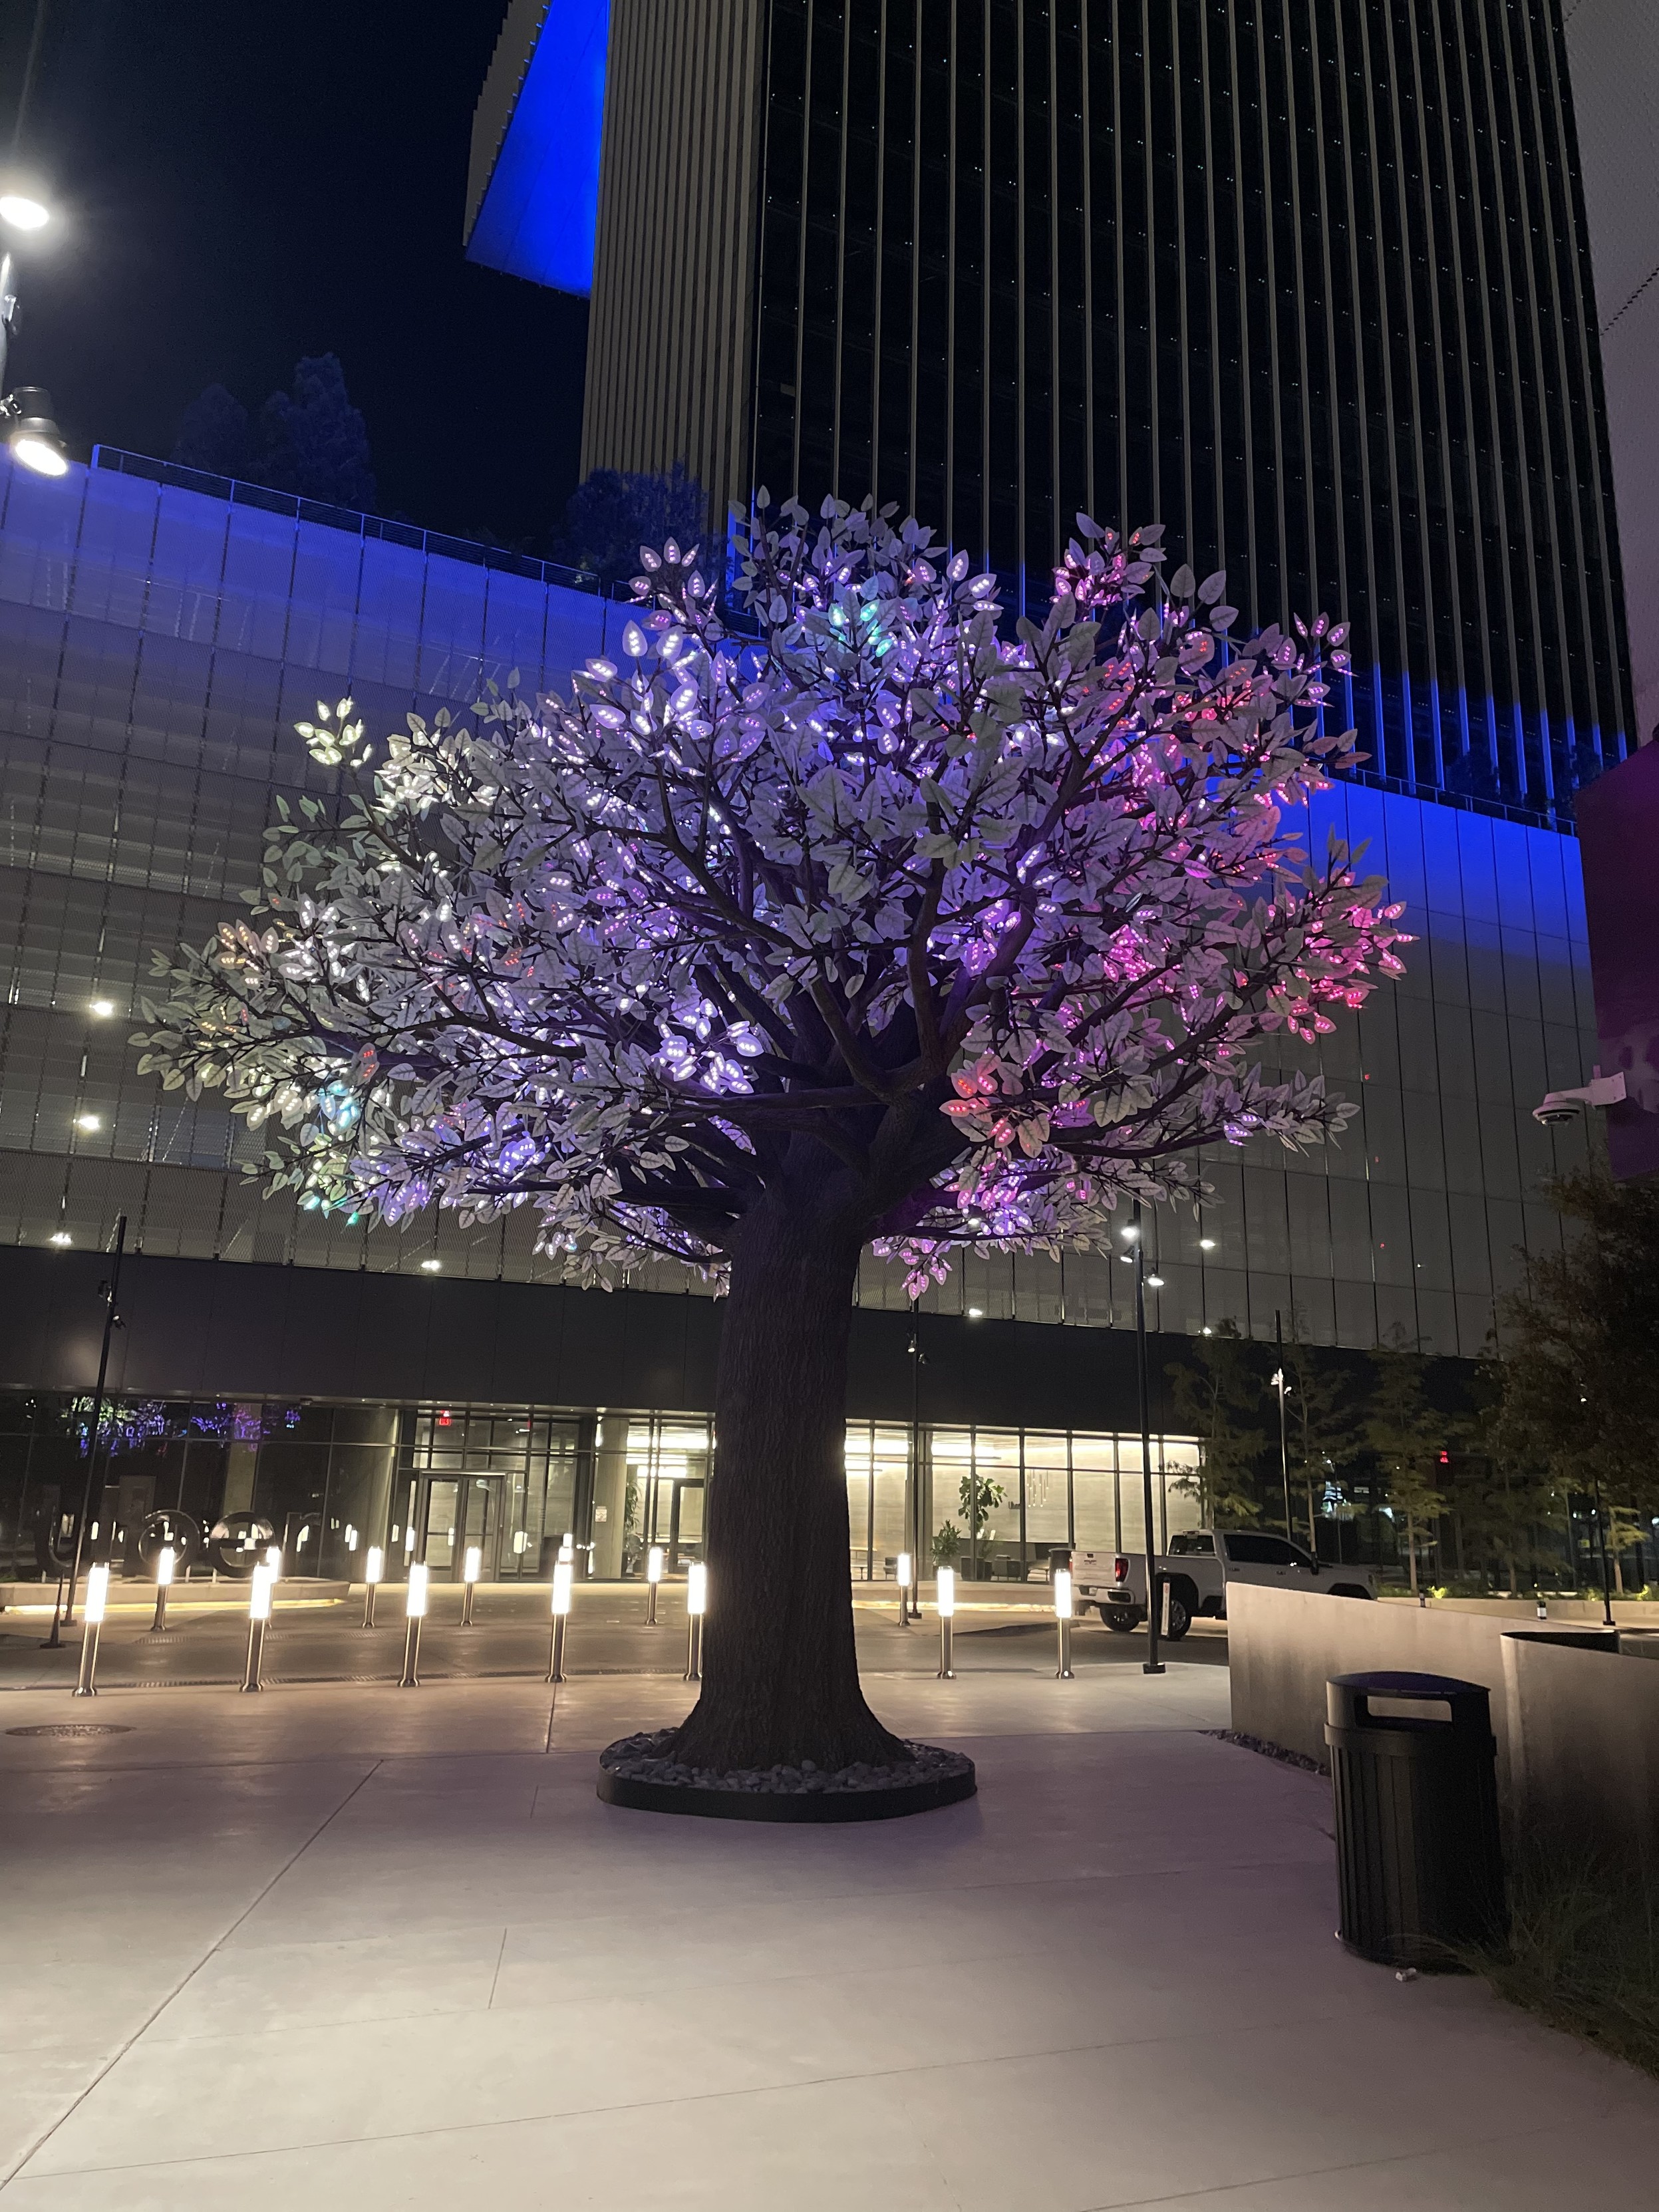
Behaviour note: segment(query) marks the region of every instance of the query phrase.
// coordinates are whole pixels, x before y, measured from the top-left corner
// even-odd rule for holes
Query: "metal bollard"
[[[470,1547],[465,1549],[463,1565],[463,1598],[459,1625],[464,1627],[473,1626],[474,1587],[479,1577],[481,1566],[481,1551],[479,1547]]]
[[[661,1546],[652,1546],[647,1551],[646,1565],[647,1597],[645,1625],[652,1626],[658,1625],[658,1591],[662,1577],[665,1553]]]
[[[412,1561],[408,1569],[405,1645],[403,1670],[398,1686],[405,1687],[420,1686],[419,1660],[422,1624],[427,1610],[428,1573],[426,1565]]]
[[[702,1681],[703,1621],[707,1603],[707,1569],[702,1563],[693,1563],[688,1566],[687,1591],[688,1643],[687,1667],[684,1679],[688,1681]]]
[[[166,1627],[169,1594],[175,1571],[175,1553],[172,1546],[164,1546],[158,1557],[156,1566],[156,1598],[150,1633],[162,1632]]]
[[[898,1624],[902,1627],[908,1626],[910,1616],[909,1607],[912,1567],[911,1554],[901,1552],[897,1556],[896,1570],[898,1589]]]
[[[82,1605],[83,1633],[75,1697],[95,1696],[95,1673],[100,1631],[106,1607],[110,1570],[106,1565],[94,1564],[88,1571]]]
[[[372,1547],[368,1549],[365,1565],[365,1600],[362,1628],[372,1629],[375,1626],[375,1604],[377,1590],[384,1572],[384,1550],[378,1547]]]
[[[1072,1646],[1073,1620],[1073,1593],[1072,1575],[1068,1570],[1056,1570],[1053,1576],[1054,1606],[1058,1633],[1058,1661],[1056,1679],[1074,1680]]]
[[[953,1663],[953,1620],[955,1607],[955,1572],[950,1566],[939,1565],[936,1571],[936,1603],[940,1631],[940,1655],[937,1679],[955,1680]]]
[[[255,1565],[250,1590],[248,1643],[244,1679],[240,1687],[244,1692],[260,1692],[264,1644],[270,1613],[276,1576],[266,1565]]]
[[[551,1633],[548,1682],[556,1685],[566,1680],[563,1666],[567,1625],[572,1601],[573,1564],[571,1560],[562,1559],[556,1562],[553,1573],[551,1597]]]

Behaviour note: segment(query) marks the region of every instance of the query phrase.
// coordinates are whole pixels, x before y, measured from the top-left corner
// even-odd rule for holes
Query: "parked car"
[[[1185,1636],[1194,1617],[1226,1618],[1226,1587],[1236,1582],[1308,1590],[1356,1599],[1376,1599],[1378,1577],[1375,1568],[1322,1564],[1304,1547],[1283,1537],[1258,1531],[1193,1530],[1171,1537],[1168,1553],[1155,1559],[1156,1571],[1169,1589],[1167,1633],[1172,1640]],[[1073,1557],[1074,1589],[1080,1606],[1096,1605],[1106,1626],[1127,1633],[1146,1619],[1146,1560],[1143,1555],[1078,1551]]]

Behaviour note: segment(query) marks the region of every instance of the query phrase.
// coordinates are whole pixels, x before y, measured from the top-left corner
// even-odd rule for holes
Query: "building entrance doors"
[[[460,1580],[467,1547],[477,1546],[480,1552],[480,1578],[487,1582],[499,1579],[505,1515],[506,1477],[497,1474],[464,1474],[449,1477],[420,1477],[411,1486],[411,1521],[421,1532],[421,1553],[434,1580]]]
[[[661,1545],[666,1553],[666,1570],[674,1573],[690,1561],[700,1560],[703,1555],[703,1518],[705,1485],[702,1481],[653,1477],[648,1480],[646,1504],[647,1545]]]

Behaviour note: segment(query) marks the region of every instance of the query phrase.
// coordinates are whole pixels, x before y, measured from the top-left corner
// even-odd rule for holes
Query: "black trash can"
[[[1327,1742],[1331,1753],[1340,1901],[1340,1938],[1358,1954],[1380,1963],[1432,1971],[1455,1970],[1455,1946],[1486,1940],[1506,1925],[1488,1690],[1455,1679],[1409,1673],[1375,1673],[1335,1677],[1328,1682]],[[1373,1698],[1424,1706],[1421,1715],[1378,1714],[1370,1709]]]

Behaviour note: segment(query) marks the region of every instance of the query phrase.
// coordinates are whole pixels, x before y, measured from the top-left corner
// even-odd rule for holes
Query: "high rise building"
[[[1617,490],[1636,719],[1632,738],[1648,742],[1659,733],[1659,445],[1653,437],[1654,362],[1659,352],[1659,12],[1646,0],[1578,0],[1564,12],[1595,285],[1597,331],[1602,358],[1608,438]]]
[[[1224,565],[1232,596],[1255,625],[1340,609],[1355,625],[1351,709],[1378,775],[1405,788],[1446,787],[1552,815],[1633,735],[1594,295],[1559,0],[701,0],[695,9],[611,0],[600,129],[578,159],[580,116],[535,88],[590,81],[603,0],[518,0],[478,115],[470,223],[474,257],[536,276],[521,241],[556,235],[566,270],[593,270],[583,466],[656,471],[684,459],[706,485],[715,516],[752,492],[896,501],[1006,574],[1012,598],[1036,602],[1078,508],[1120,526],[1157,521],[1200,571]],[[557,165],[540,184],[535,146],[558,137]]]

